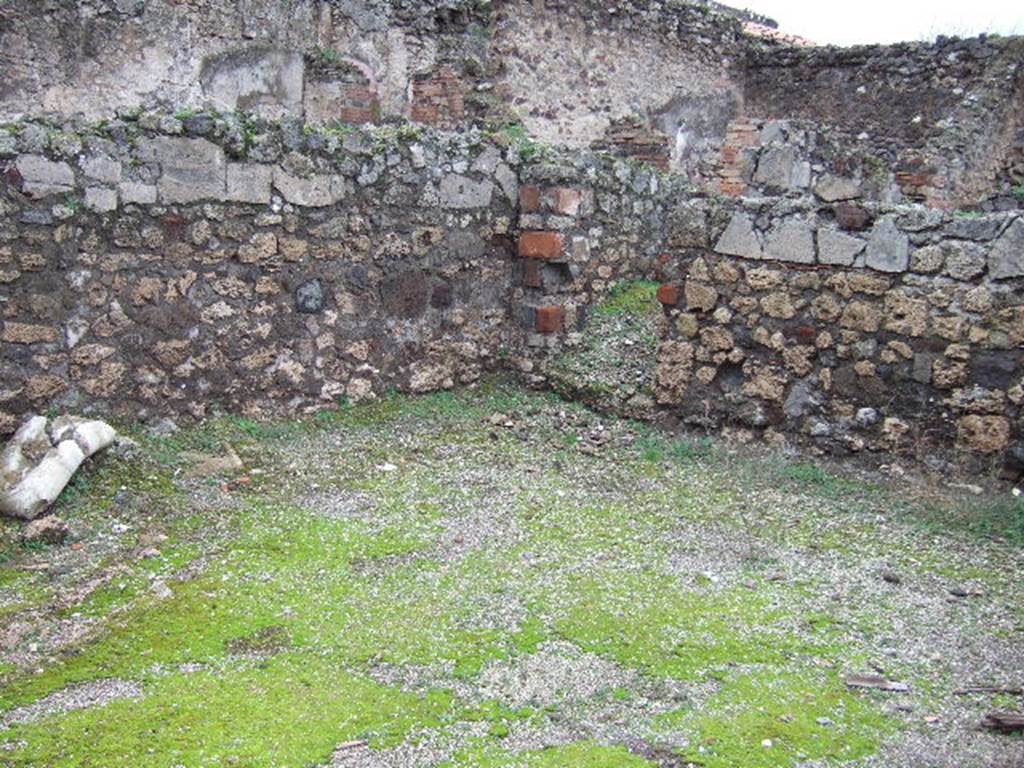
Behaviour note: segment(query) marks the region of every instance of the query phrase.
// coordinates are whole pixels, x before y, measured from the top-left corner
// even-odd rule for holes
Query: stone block
[[[746,213],[738,212],[733,215],[729,224],[715,246],[715,251],[721,254],[753,259],[763,259],[763,249],[761,241],[755,230],[751,219]]]
[[[860,206],[852,203],[845,202],[837,204],[834,208],[837,223],[842,230],[850,232],[859,232],[867,230],[872,221],[872,217],[870,213]]]
[[[684,293],[688,310],[709,313],[713,312],[719,299],[719,292],[711,285],[701,281],[691,279],[686,281]]]
[[[226,199],[235,202],[265,204],[270,202],[273,177],[273,167],[269,165],[250,163],[229,163],[227,167],[226,180]]]
[[[118,190],[122,203],[127,204],[154,204],[157,200],[157,188],[153,185],[138,182],[128,181],[123,181],[118,186]]]
[[[552,195],[552,209],[557,214],[568,216],[577,216],[579,212],[582,199],[582,195],[580,191],[572,189],[559,187],[553,190]]]
[[[985,247],[975,243],[958,241],[946,241],[942,246],[945,256],[945,274],[957,280],[968,281],[974,280],[984,274],[986,267],[986,258]],[[1024,247],[1024,241],[1020,244]]]
[[[861,195],[860,183],[852,179],[826,174],[815,184],[814,193],[825,202],[835,202],[855,199]]]
[[[322,282],[318,278],[301,284],[296,290],[295,297],[297,312],[305,314],[317,314],[323,311],[325,303],[325,294]]]
[[[846,234],[830,227],[823,227],[818,230],[818,259],[821,264],[840,266],[851,266],[859,254],[863,252],[866,246],[866,242],[860,238]]]
[[[1002,416],[988,416],[970,415],[962,418],[958,423],[958,443],[964,447],[980,453],[996,453],[1004,450],[1009,445],[1011,434],[1010,420]]]
[[[308,207],[325,207],[334,204],[344,197],[344,181],[342,177],[319,174],[314,174],[308,177],[301,177],[290,173],[279,166],[273,170],[273,185],[282,195],[287,202],[297,205]]]
[[[161,170],[161,175],[157,183],[158,196],[163,203],[188,203],[206,199],[223,200],[226,190],[226,163],[222,148],[202,138],[159,137],[139,142],[139,156],[141,160],[159,163]]]
[[[781,147],[766,150],[762,153],[753,180],[755,184],[786,191],[804,189],[810,186],[810,164],[800,158],[796,150],[791,147]]]
[[[813,225],[808,221],[796,218],[790,218],[775,223],[765,238],[764,253],[764,258],[802,264],[814,264],[816,260]]]
[[[104,155],[94,155],[81,160],[81,167],[86,178],[110,184],[115,184],[121,180],[122,166],[120,161]]]
[[[465,176],[454,174],[448,174],[441,180],[439,194],[442,207],[453,209],[468,209],[485,208],[490,205],[494,189],[494,184],[488,180],[477,181]]]
[[[1017,218],[1006,230],[993,246],[988,257],[988,267],[991,278],[997,280],[1007,279],[1024,276],[1024,220]]]
[[[909,264],[909,237],[898,228],[894,220],[890,217],[886,217],[877,222],[873,229],[867,245],[865,262],[868,267],[882,272],[895,273],[906,271]]]
[[[116,210],[118,201],[117,192],[112,189],[100,187],[90,187],[85,190],[85,207],[95,212],[108,212]]]
[[[980,217],[970,216],[955,216],[945,226],[943,231],[945,235],[952,238],[979,241],[992,241],[999,235],[1005,220],[1001,217],[995,216]]]
[[[51,161],[44,157],[37,155],[21,155],[15,162],[14,166],[21,179],[20,188],[25,195],[34,198],[41,198],[53,195],[70,193],[73,189],[75,184],[74,172],[67,163]]]
[[[18,344],[51,343],[57,343],[60,339],[60,332],[56,327],[13,322],[6,322],[0,335],[0,341]]]

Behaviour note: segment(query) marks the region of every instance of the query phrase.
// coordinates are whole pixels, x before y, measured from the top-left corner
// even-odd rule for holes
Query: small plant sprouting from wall
[[[325,69],[340,66],[343,62],[342,58],[338,52],[331,48],[325,47],[316,47],[309,55],[310,61],[317,66]]]
[[[548,148],[534,140],[529,134],[525,126],[520,123],[509,123],[492,133],[504,135],[518,151],[522,159],[527,162],[545,156]]]
[[[595,313],[605,315],[622,315],[641,316],[650,314],[658,309],[657,296],[659,284],[648,281],[631,281],[618,284],[611,291],[607,299],[600,306],[595,309]]]

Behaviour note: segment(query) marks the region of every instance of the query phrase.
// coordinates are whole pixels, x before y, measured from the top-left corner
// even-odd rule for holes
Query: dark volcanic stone
[[[425,274],[419,271],[411,271],[396,276],[385,283],[382,289],[382,297],[384,308],[388,314],[405,319],[413,319],[422,315],[426,309],[431,297],[431,286]]]
[[[978,354],[971,365],[971,382],[990,389],[1006,389],[1012,386],[1018,366],[1015,360],[1009,355],[1005,353],[990,353],[986,354]]]
[[[318,279],[314,279],[299,286],[296,290],[295,296],[297,309],[300,313],[309,314],[315,314],[320,312],[324,309],[325,297],[322,282]]]
[[[434,287],[430,305],[436,309],[443,309],[451,306],[452,302],[452,288],[447,284],[439,284]]]
[[[872,217],[868,211],[858,205],[851,203],[840,203],[835,206],[834,210],[837,222],[840,228],[846,231],[863,231],[869,228],[872,222]]]

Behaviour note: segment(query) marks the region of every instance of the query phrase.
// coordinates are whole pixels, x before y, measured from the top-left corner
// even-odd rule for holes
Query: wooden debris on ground
[[[1024,714],[1002,713],[989,713],[983,719],[981,724],[983,728],[1008,734],[1019,733],[1024,733]]]
[[[906,684],[901,682],[891,681],[884,677],[876,675],[851,675],[845,679],[846,685],[851,688],[880,690],[890,692],[908,692],[910,687]]]

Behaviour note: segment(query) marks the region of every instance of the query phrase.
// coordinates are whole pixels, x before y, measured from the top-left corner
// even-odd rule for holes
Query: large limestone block
[[[19,429],[0,455],[0,512],[19,518],[30,520],[42,515],[56,500],[80,466],[87,458],[111,445],[116,438],[116,432],[104,422],[86,420],[73,417],[62,417],[51,422],[43,416],[32,416]]]
[[[782,147],[765,150],[762,154],[753,180],[755,184],[786,191],[805,189],[809,187],[811,178],[811,170],[810,163],[802,159],[796,149],[792,147]]]
[[[842,266],[850,266],[854,264],[856,257],[862,253],[866,246],[865,241],[860,238],[846,234],[834,228],[824,227],[818,230],[818,258],[822,264]]]
[[[721,254],[753,259],[763,259],[763,247],[760,239],[754,229],[753,222],[749,216],[744,213],[737,212],[733,216],[729,224],[715,246],[715,251]]]
[[[223,200],[226,193],[226,161],[222,148],[204,139],[175,137],[157,137],[140,142],[139,155],[143,161],[157,162],[162,172],[156,187],[162,203],[186,203],[209,199]]]
[[[893,218],[887,217],[878,221],[874,227],[868,242],[865,263],[869,268],[888,273],[897,273],[906,271],[909,265],[909,239],[906,233],[900,230]]]
[[[71,193],[75,185],[74,171],[67,163],[52,161],[39,155],[22,155],[15,162],[15,167],[22,180],[22,191],[28,196],[34,198],[41,198],[54,195]]]
[[[996,280],[1006,279],[1024,276],[1024,220],[1016,219],[993,246],[988,258],[989,275]]]
[[[308,207],[326,207],[334,204],[345,196],[345,185],[343,177],[320,174],[306,176],[294,175],[281,166],[276,166],[273,173],[273,186],[290,204]]]
[[[776,223],[768,233],[765,240],[764,258],[802,264],[814,264],[816,260],[813,225],[807,220],[796,218],[790,218]]]
[[[484,208],[490,206],[494,187],[493,183],[488,180],[476,181],[467,177],[456,174],[448,174],[442,180],[440,186],[440,200],[443,207],[453,209],[461,209]]]

